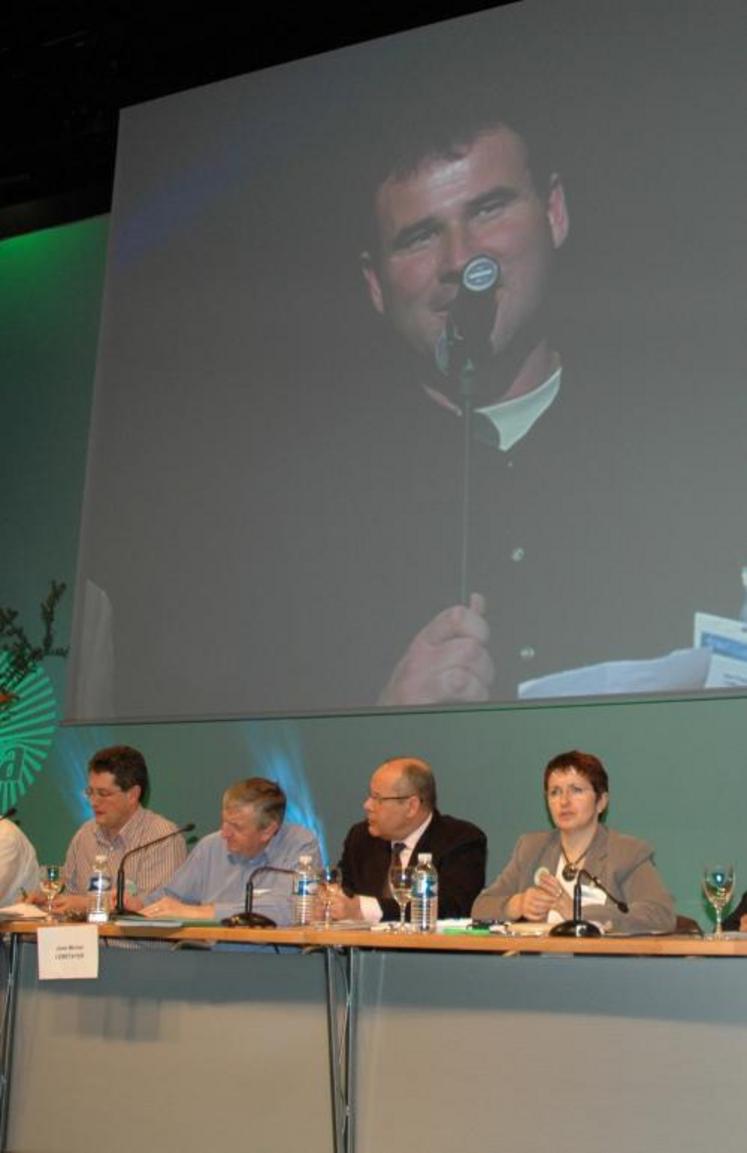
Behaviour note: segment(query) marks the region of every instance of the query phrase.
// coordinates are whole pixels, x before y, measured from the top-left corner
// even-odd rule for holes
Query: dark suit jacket
[[[432,820],[415,847],[411,860],[414,866],[419,852],[430,852],[439,876],[439,916],[443,918],[469,917],[473,901],[484,886],[487,849],[486,836],[479,828],[469,822],[441,814],[436,809]],[[391,858],[391,843],[369,834],[367,822],[363,821],[352,827],[346,837],[340,863],[345,891],[350,895],[372,896],[381,903],[384,920],[395,920],[399,914],[397,904],[388,892],[388,874]]]
[[[739,903],[729,915],[723,921],[723,928],[727,931],[739,931],[740,925],[741,917],[747,914],[747,891],[742,896]]]

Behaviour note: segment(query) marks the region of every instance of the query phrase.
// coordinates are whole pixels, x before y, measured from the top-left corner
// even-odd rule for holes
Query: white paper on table
[[[46,915],[44,910],[37,906],[26,902],[20,902],[15,904],[5,906],[0,909],[0,915],[11,918],[15,920],[43,920]]]

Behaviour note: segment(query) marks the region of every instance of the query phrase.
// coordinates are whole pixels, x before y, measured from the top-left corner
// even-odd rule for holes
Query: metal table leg
[[[17,994],[17,983],[20,948],[20,940],[18,934],[12,934],[3,938],[3,950],[7,967],[2,1014],[0,1025],[0,1153],[6,1150],[9,1106],[10,1083],[13,1052],[13,1041]]]
[[[358,976],[358,951],[354,949],[340,950],[331,947],[325,949],[325,964],[327,983],[327,1004],[331,1086],[335,1153],[354,1153],[354,1094],[355,1006]]]

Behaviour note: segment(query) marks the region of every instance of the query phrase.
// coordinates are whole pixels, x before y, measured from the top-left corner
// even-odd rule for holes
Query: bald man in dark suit
[[[403,865],[415,865],[419,853],[430,853],[439,875],[439,918],[469,917],[473,901],[484,885],[487,845],[485,834],[472,823],[439,813],[436,804],[436,785],[431,768],[424,760],[412,757],[396,757],[385,762],[372,774],[368,796],[364,804],[366,820],[353,826],[346,836],[341,861],[343,892],[334,899],[331,913],[334,919],[364,919],[372,923],[398,918],[398,907],[389,890],[389,867],[398,856]]]

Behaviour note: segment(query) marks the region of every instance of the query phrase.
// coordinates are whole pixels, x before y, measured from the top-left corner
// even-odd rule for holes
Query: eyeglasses
[[[88,786],[83,791],[85,796],[90,799],[93,798],[106,800],[122,792],[122,789],[109,789],[95,788]]]
[[[568,795],[574,798],[589,794],[594,792],[593,788],[571,784],[566,787],[554,786],[547,790],[547,797],[551,800],[559,800],[564,796]]]
[[[369,793],[368,800],[374,804],[378,804],[389,801],[403,801],[415,796],[415,794],[397,795],[382,795],[371,793]]]

